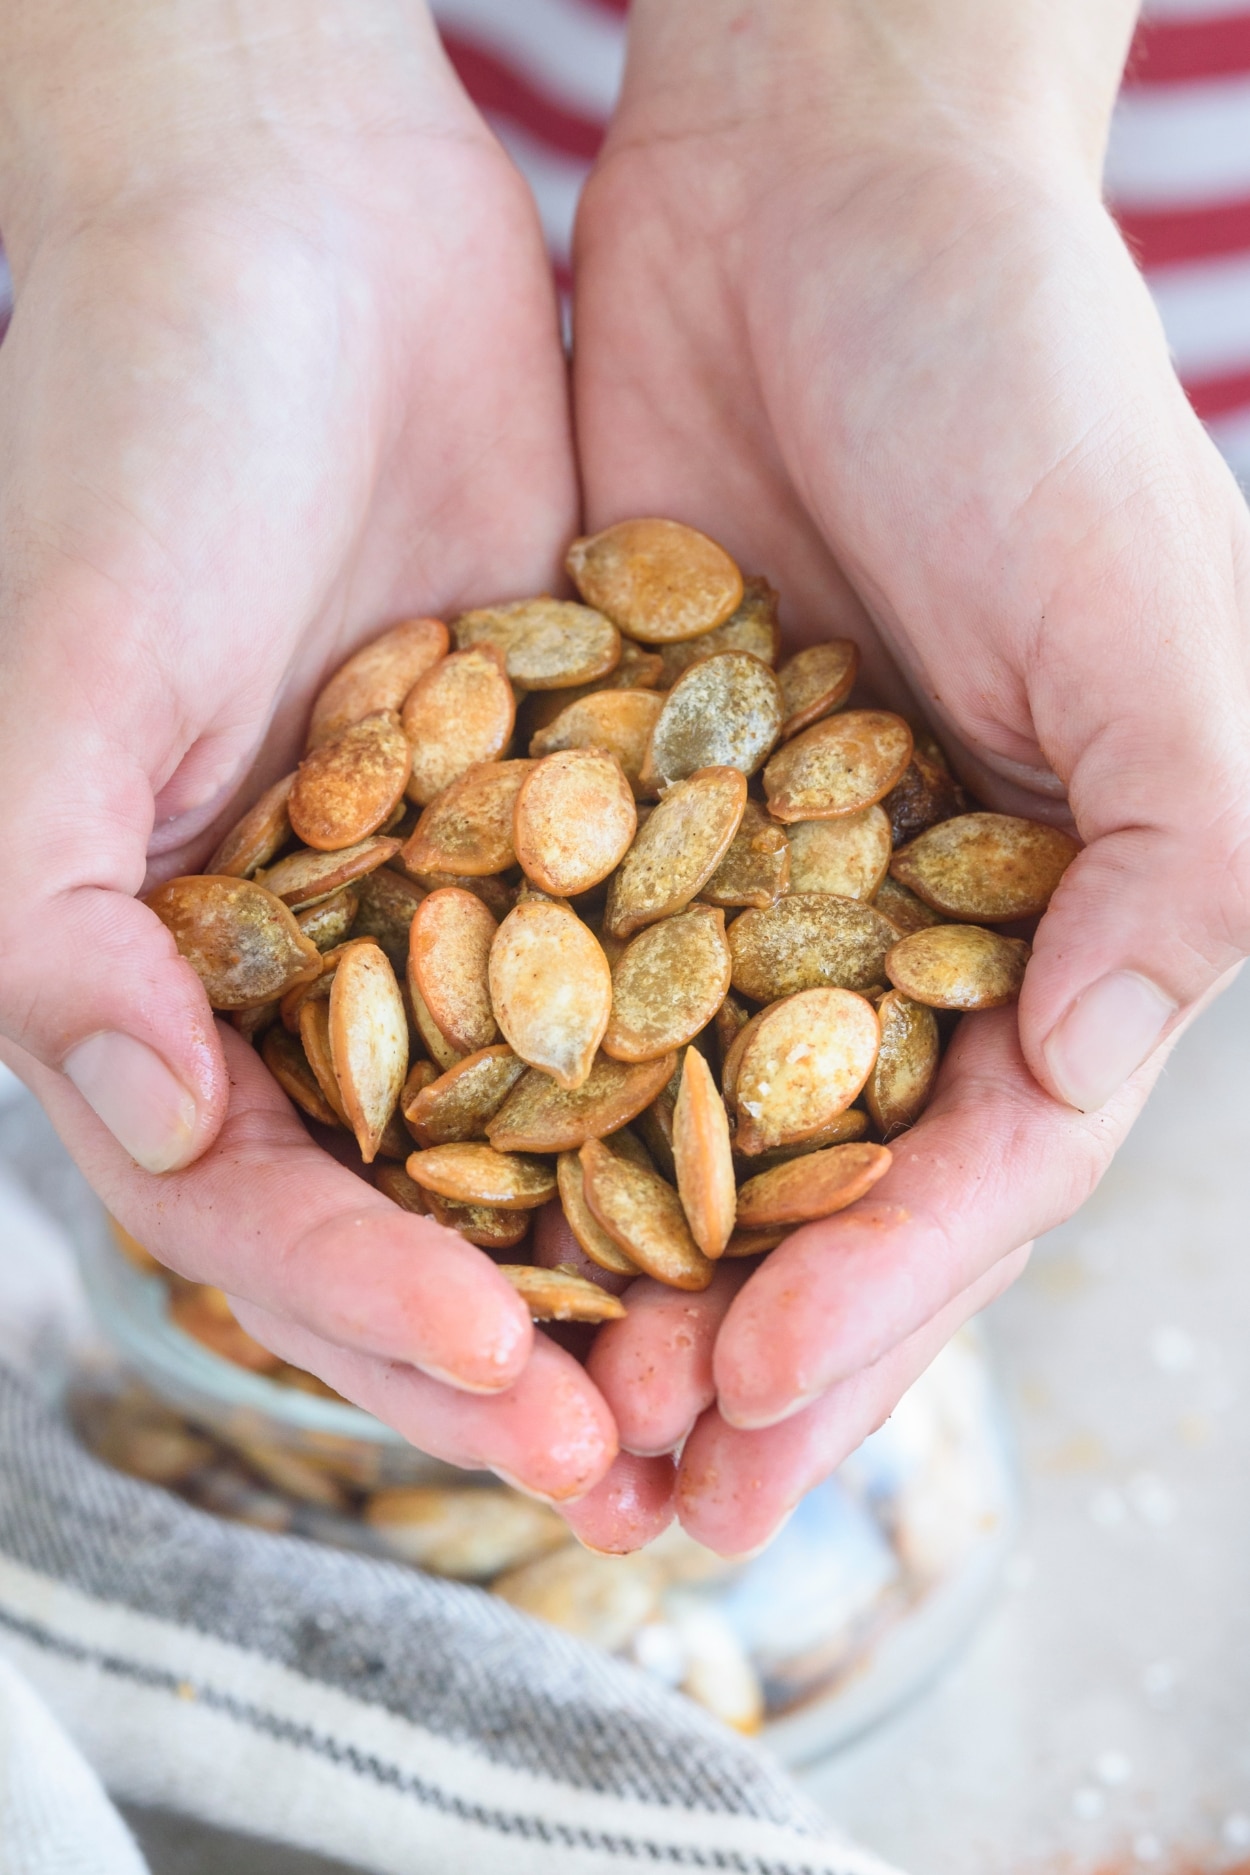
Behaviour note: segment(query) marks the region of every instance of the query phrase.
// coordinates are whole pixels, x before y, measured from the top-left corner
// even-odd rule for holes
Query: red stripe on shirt
[[[1144,88],[1250,73],[1250,10],[1226,15],[1142,22],[1135,37],[1124,82],[1126,88]]]
[[[578,113],[545,94],[515,67],[477,43],[444,29],[441,36],[449,57],[467,91],[481,110],[506,118],[550,148],[568,156],[589,162],[597,155],[605,133],[603,123]]]
[[[1250,368],[1210,378],[1195,378],[1190,376],[1185,379],[1185,390],[1199,418],[1206,422],[1227,416],[1244,409],[1250,412]]]
[[[1207,259],[1250,250],[1250,196],[1233,201],[1181,209],[1147,210],[1115,207],[1115,217],[1143,269]]]

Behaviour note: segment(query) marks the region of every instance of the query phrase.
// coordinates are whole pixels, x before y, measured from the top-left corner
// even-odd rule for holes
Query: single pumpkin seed
[[[892,847],[889,818],[880,806],[875,805],[837,819],[800,821],[789,826],[790,858],[790,891],[797,894],[820,892],[867,902],[873,901],[889,869]]]
[[[517,862],[513,842],[513,823],[517,794],[534,764],[524,760],[477,763],[440,793],[423,811],[414,832],[403,848],[402,863],[412,872],[445,872],[457,877],[493,875],[507,870]]]
[[[410,1177],[402,1165],[390,1162],[379,1162],[371,1169],[375,1187],[403,1209],[418,1215],[427,1215],[431,1212],[428,1196],[421,1186]]]
[[[658,649],[662,667],[656,687],[669,688],[694,663],[728,650],[747,651],[771,668],[775,667],[780,653],[781,637],[778,621],[779,596],[764,578],[749,577],[744,580],[743,598],[725,623],[695,638],[665,644]]]
[[[729,1261],[766,1254],[783,1242],[790,1233],[788,1226],[777,1226],[769,1228],[756,1230],[735,1230],[724,1251],[722,1260]]]
[[[278,1024],[266,1031],[261,1047],[261,1056],[270,1072],[286,1094],[307,1116],[323,1125],[335,1128],[342,1123],[332,1104],[327,1100],[310,1066],[300,1041]]]
[[[531,1213],[524,1210],[506,1210],[499,1207],[462,1203],[431,1192],[429,1196],[430,1212],[441,1225],[455,1231],[469,1243],[489,1251],[514,1249],[524,1239],[530,1228]]]
[[[420,1042],[427,1049],[438,1072],[447,1072],[465,1058],[465,1052],[454,1047],[447,1041],[424,1000],[409,970],[405,983],[412,1023]]]
[[[602,1044],[604,1053],[622,1061],[645,1061],[664,1055],[688,1042],[712,1020],[729,987],[731,965],[723,911],[710,906],[692,905],[685,911],[642,930],[627,946],[612,970],[612,1009]]]
[[[515,699],[502,656],[493,646],[483,644],[451,655],[427,672],[408,695],[402,711],[402,727],[413,749],[412,773],[408,783],[408,797],[424,807],[477,762],[494,760],[504,753],[512,732],[515,715]]]
[[[846,1110],[827,1125],[800,1140],[760,1153],[746,1154],[735,1141],[735,1153],[740,1162],[740,1171],[748,1176],[831,1146],[857,1142],[866,1136],[869,1126],[869,1115],[861,1109],[853,1107]]]
[[[879,887],[873,902],[877,910],[890,921],[901,937],[913,931],[930,928],[942,922],[941,917],[898,881],[887,875]]]
[[[398,977],[402,978],[406,971],[412,920],[425,895],[423,890],[403,875],[388,866],[368,874],[353,890],[360,904],[352,927],[352,936],[373,938],[382,948]]]
[[[649,645],[693,638],[725,622],[743,598],[743,581],[739,570],[724,549],[699,531],[671,520],[647,518],[621,522],[594,535],[573,541],[565,565],[583,598],[606,615],[626,634]]]
[[[548,1269],[525,1265],[498,1264],[499,1272],[511,1283],[524,1302],[534,1320],[549,1321],[599,1323],[623,1318],[627,1312],[623,1303],[597,1284],[562,1268]]]
[[[867,1143],[838,1145],[779,1165],[748,1180],[737,1193],[738,1223],[744,1229],[763,1229],[800,1223],[840,1212],[863,1196],[889,1168],[892,1157],[888,1147]]]
[[[313,706],[308,742],[310,750],[331,741],[352,725],[380,711],[397,711],[420,678],[446,655],[450,641],[447,629],[440,619],[416,618],[393,627],[350,657],[326,683]]]
[[[488,973],[490,999],[500,1029],[518,1057],[546,1071],[561,1089],[571,1091],[580,1088],[589,1076],[611,1012],[612,980],[606,958],[592,932],[568,906],[536,896],[520,902],[500,926],[490,951]]]
[[[409,1040],[404,1005],[394,973],[381,948],[369,941],[347,946],[335,972],[329,1003],[329,1035],[334,1069],[347,1116],[366,1164],[372,1163],[396,1108],[408,1069]]]
[[[718,1054],[722,1075],[722,1088],[727,1099],[731,1097],[724,1081],[724,1067],[730,1049],[751,1018],[749,1010],[731,990],[727,994],[716,1014],[714,1025]]]
[[[551,1153],[578,1149],[586,1140],[611,1135],[637,1117],[667,1084],[677,1063],[675,1055],[640,1064],[621,1064],[601,1055],[595,1061],[588,1077],[577,1090],[562,1090],[549,1075],[536,1069],[526,1074],[485,1129],[491,1144],[500,1150],[523,1150]]]
[[[200,977],[211,1007],[220,1010],[246,1008],[275,1000],[296,984],[321,974],[321,958],[313,942],[302,933],[291,911],[263,886],[242,878],[206,875],[178,877],[159,886],[144,901],[171,933],[179,951]]]
[[[727,651],[693,665],[670,690],[654,726],[640,780],[645,789],[661,788],[709,767],[731,767],[750,777],[762,766],[779,738],[783,708],[777,679],[768,666],[744,651]]]
[[[746,778],[732,768],[712,767],[674,784],[642,827],[611,881],[604,918],[605,929],[614,936],[630,936],[635,931],[683,909],[701,890],[721,862],[741,822],[746,801]]]
[[[586,1201],[598,1222],[640,1270],[660,1281],[684,1290],[703,1291],[713,1278],[714,1264],[702,1253],[692,1237],[678,1193],[657,1174],[629,1164],[610,1151],[600,1140],[589,1140],[580,1150]]]
[[[552,1510],[508,1490],[476,1487],[405,1486],[376,1491],[368,1500],[362,1513],[366,1524],[390,1554],[415,1567],[461,1581],[485,1581],[506,1570],[515,1569],[568,1543],[568,1527]]]
[[[513,1605],[609,1653],[622,1649],[641,1626],[655,1618],[664,1577],[648,1555],[610,1556],[592,1554],[575,1544],[495,1580],[491,1590]]]
[[[356,845],[389,822],[396,806],[401,810],[411,766],[411,749],[396,715],[392,712],[371,715],[309,753],[300,765],[287,803],[292,830],[308,848],[334,852]]]
[[[931,826],[960,814],[966,803],[962,792],[943,761],[937,760],[924,748],[917,745],[908,766],[900,780],[881,803],[890,820],[893,844],[899,846],[911,841]]]
[[[296,914],[296,920],[304,934],[323,953],[336,948],[348,938],[359,909],[359,896],[352,889],[345,887],[316,905]]]
[[[834,639],[806,647],[782,664],[777,674],[783,705],[782,739],[786,740],[837,710],[845,703],[853,688],[859,664],[858,648],[854,641]]]
[[[738,1140],[743,1151],[759,1152],[800,1139],[831,1123],[858,1095],[870,1072],[879,1047],[880,1027],[876,1013],[864,998],[839,988],[818,988],[797,993],[763,1011],[747,1038],[736,1073],[735,1100],[739,1117]]]
[[[880,1000],[877,1011],[882,1033],[880,1051],[864,1089],[868,1109],[886,1140],[913,1124],[928,1103],[936,1077],[940,1054],[939,1028],[931,1009],[893,990]]]
[[[473,895],[459,888],[446,888],[429,894],[418,908],[410,928],[409,981],[422,998],[445,1040],[463,1055],[485,1048],[495,1040],[496,1024],[488,982],[488,961],[498,928],[488,909]]]
[[[429,1191],[460,1203],[478,1204],[506,1210],[531,1210],[555,1197],[557,1188],[554,1170],[545,1160],[531,1156],[500,1153],[486,1143],[470,1142],[447,1143],[408,1154],[405,1164],[409,1175]]]
[[[630,784],[615,757],[600,750],[577,749],[555,752],[532,765],[515,799],[514,836],[515,854],[528,878],[542,890],[558,897],[573,897],[590,889],[613,872],[634,839],[638,817]]]
[[[320,975],[294,987],[282,998],[279,1006],[282,1023],[293,1034],[299,1034],[300,1011],[307,1000],[328,1000],[335,971],[344,952],[351,944],[361,940],[349,939],[344,943],[322,954],[322,969]]]
[[[432,1079],[409,1094],[407,1084],[400,1100],[404,1119],[417,1143],[424,1147],[483,1137],[486,1125],[528,1068],[505,1044],[476,1051],[442,1075]]]
[[[874,710],[856,710],[823,719],[782,745],[764,769],[764,786],[771,814],[783,822],[829,818],[856,812],[877,802],[894,787],[905,771],[912,752],[912,733],[904,719],[892,713]]]
[[[291,831],[287,803],[296,776],[292,773],[271,785],[225,837],[204,869],[206,874],[241,877],[249,877],[268,863],[287,841]]]
[[[405,867],[405,873],[423,895],[440,889],[455,888],[469,892],[480,900],[498,921],[512,909],[516,895],[514,890],[497,877],[489,876],[458,875],[442,872],[429,872]]]
[[[618,664],[621,654],[621,637],[614,624],[592,607],[544,596],[462,614],[453,627],[457,644],[462,651],[480,643],[491,644],[503,654],[509,679],[521,689],[547,691],[595,681],[607,676]]]
[[[757,802],[748,799],[736,834],[719,866],[702,888],[699,897],[704,902],[730,909],[743,907],[763,909],[775,903],[791,887],[791,861],[788,831],[773,820]]]
[[[996,1008],[1014,1002],[1019,995],[1031,948],[1026,943],[974,925],[948,924],[910,934],[896,943],[886,956],[886,971],[892,984],[907,996],[930,1007],[968,1011]]]
[[[616,1243],[598,1222],[585,1199],[583,1174],[580,1159],[575,1151],[560,1153],[557,1163],[557,1181],[562,1210],[577,1243],[588,1258],[599,1267],[614,1274],[630,1277],[640,1274],[638,1267]]]
[[[370,873],[387,862],[399,851],[400,841],[376,834],[352,847],[331,853],[299,849],[281,859],[262,876],[265,889],[277,896],[294,911],[305,909],[329,897],[343,886]]]
[[[1044,911],[1066,868],[1081,850],[1076,840],[1058,828],[1009,815],[977,812],[942,821],[896,852],[890,867],[892,875],[943,916],[973,923],[1001,923],[1035,916]]]
[[[771,1002],[800,990],[834,987],[862,992],[884,981],[885,955],[896,937],[893,926],[870,905],[824,893],[791,894],[768,909],[744,911],[733,923],[728,932],[734,990],[758,1002]]]
[[[323,1000],[306,1002],[301,1008],[298,1023],[300,1045],[324,1099],[335,1115],[337,1123],[351,1131],[352,1127],[334,1066],[330,1038],[329,998]]]
[[[636,795],[644,792],[640,778],[653,726],[663,706],[663,697],[648,689],[601,690],[569,704],[554,720],[534,734],[528,747],[531,757],[542,758],[565,749],[598,749],[616,758]]]
[[[696,1048],[685,1050],[682,1079],[674,1110],[672,1146],[678,1192],[693,1240],[708,1259],[720,1258],[735,1225],[735,1183],[728,1115],[707,1063]]]

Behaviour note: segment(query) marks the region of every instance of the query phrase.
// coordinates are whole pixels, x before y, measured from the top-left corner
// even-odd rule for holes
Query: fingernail
[[[156,1052],[143,1043],[121,1033],[103,1031],[74,1047],[63,1064],[64,1072],[111,1133],[138,1164],[151,1173],[168,1172],[189,1162],[198,1114],[194,1098]]]
[[[1116,971],[1095,982],[1080,995],[1053,1030],[1042,1050],[1050,1073],[1064,1101],[1084,1113],[1101,1108],[1156,1049],[1178,1006],[1147,978],[1133,971]]]

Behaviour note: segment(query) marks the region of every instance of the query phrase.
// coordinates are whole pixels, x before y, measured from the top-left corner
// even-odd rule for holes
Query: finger
[[[139,1169],[60,1077],[27,1062],[28,1073],[68,1148],[114,1215],[163,1262],[192,1280],[212,1283],[276,1316],[339,1345],[409,1363],[458,1387],[494,1392],[512,1386],[529,1356],[534,1334],[528,1312],[489,1258],[431,1219],[405,1213],[314,1144],[288,1100],[242,1037],[223,1025],[221,1038],[232,1081],[229,1115],[213,1147],[191,1168],[156,1179]]]
[[[766,1543],[808,1490],[830,1474],[888,1415],[962,1324],[1008,1287],[1025,1268],[1031,1245],[1006,1256],[916,1332],[876,1363],[834,1386],[805,1410],[777,1425],[750,1431],[731,1427],[714,1407],[702,1417],[683,1449],[676,1489],[678,1514],[689,1535],[722,1555],[749,1555]]]
[[[967,1017],[959,1026],[943,1064],[935,1099],[918,1124],[892,1145],[893,1165],[871,1196],[842,1214],[802,1227],[771,1253],[733,1303],[717,1341],[714,1364],[720,1410],[728,1422],[739,1427],[765,1427],[799,1410],[836,1383],[877,1362],[972,1284],[1004,1254],[1070,1215],[1092,1190],[1141,1106],[1162,1065],[1162,1051],[1099,1114],[1083,1115],[1054,1100],[1034,1081],[1021,1056],[1014,1009]]]
[[[563,1266],[614,1295],[622,1295],[634,1279],[603,1268],[587,1256],[575,1237],[558,1200],[553,1200],[536,1211],[533,1230],[533,1254],[537,1267],[552,1269]]]
[[[618,1452],[615,1430],[609,1411],[578,1363],[543,1337],[536,1337],[530,1359],[511,1387],[490,1397],[459,1392],[401,1362],[384,1360],[329,1342],[304,1327],[245,1302],[234,1301],[239,1320],[248,1331],[283,1358],[316,1375],[431,1456],[466,1469],[488,1469],[525,1492],[560,1505],[582,1497],[602,1481]],[[604,1506],[598,1514],[606,1530],[611,1512]]]
[[[601,1481],[575,1503],[564,1508],[566,1520],[585,1547],[605,1554],[626,1554],[642,1548],[669,1526],[675,1514],[674,1489],[677,1469],[670,1457],[640,1457],[622,1451]]]
[[[693,1295],[649,1279],[634,1280],[626,1293],[627,1317],[600,1328],[587,1361],[588,1371],[613,1410],[624,1451],[646,1456],[676,1451],[699,1416],[717,1396],[712,1364],[715,1339],[730,1305],[748,1274],[742,1263],[719,1267],[708,1289]]]

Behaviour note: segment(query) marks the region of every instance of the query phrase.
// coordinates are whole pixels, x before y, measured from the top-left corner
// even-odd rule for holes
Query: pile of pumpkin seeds
[[[316,697],[304,760],[256,801],[199,875],[171,880],[148,897],[219,1009],[256,1045],[273,1076],[313,1124],[350,1132],[378,1188],[403,1208],[428,1214],[492,1253],[538,1319],[602,1323],[626,1312],[620,1294],[639,1273],[692,1292],[708,1286],[719,1259],[765,1255],[794,1228],[852,1205],[889,1169],[889,1142],[919,1118],[933,1090],[949,1013],[1000,1008],[1018,995],[1030,947],[1002,930],[1037,918],[1078,848],[1061,830],[971,808],[933,738],[892,711],[852,706],[858,653],[848,640],[814,643],[781,662],[776,594],[703,534],[671,520],[629,520],[573,544],[566,563],[581,602],[542,597],[397,625],[351,657]],[[535,1209],[561,1204],[582,1259],[538,1268],[524,1250]]]

